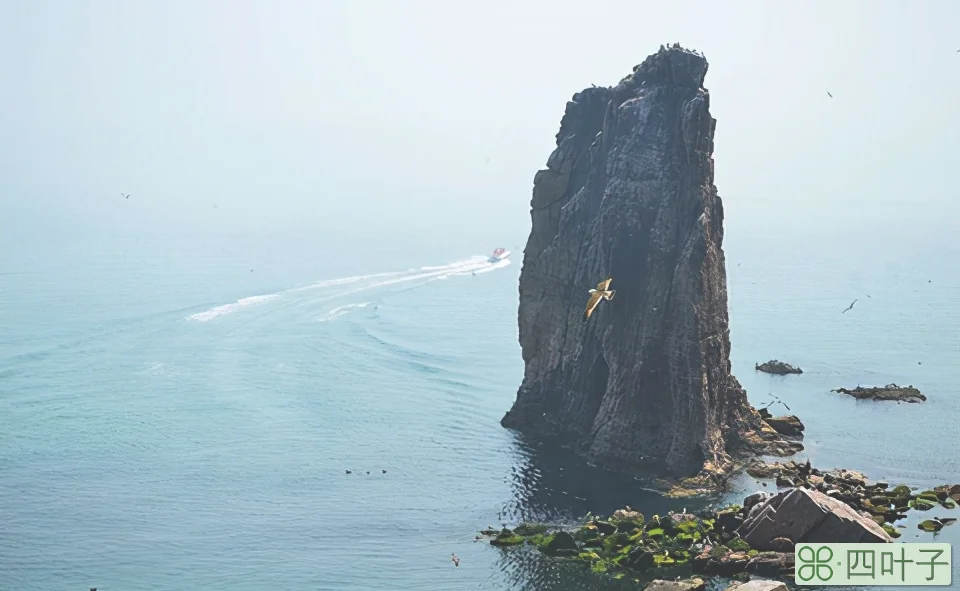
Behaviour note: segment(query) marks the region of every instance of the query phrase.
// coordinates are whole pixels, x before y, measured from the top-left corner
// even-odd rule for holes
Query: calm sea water
[[[605,473],[569,456],[534,446],[498,426],[523,376],[516,325],[518,263],[493,268],[480,258],[498,244],[399,239],[377,247],[362,244],[341,253],[323,236],[264,233],[257,237],[172,230],[148,236],[98,234],[78,240],[45,236],[7,241],[0,283],[0,589],[24,591],[222,589],[346,590],[573,589],[637,588],[630,582],[612,583],[524,552],[505,552],[472,540],[479,528],[530,519],[567,520],[629,504],[649,514],[695,503],[666,500],[643,490],[632,478]],[[728,200],[727,245],[734,369],[755,404],[765,404],[773,392],[806,422],[808,454],[817,466],[859,468],[871,476],[921,486],[960,481],[960,403],[953,369],[960,364],[958,246],[933,211],[876,207],[866,219],[854,207],[784,214],[775,205]],[[836,386],[912,382],[930,397],[924,405],[862,403],[828,391]],[[775,357],[801,365],[806,374],[781,378],[755,373],[753,363]],[[931,540],[910,522],[901,541]],[[522,245],[527,229],[521,229],[501,240]],[[745,477],[732,497],[759,487]],[[960,543],[956,525],[938,538]]]

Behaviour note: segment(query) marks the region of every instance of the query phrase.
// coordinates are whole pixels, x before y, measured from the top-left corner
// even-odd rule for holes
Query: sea
[[[354,234],[349,244],[331,233],[264,229],[256,233],[171,224],[137,233],[107,226],[64,234],[25,231],[1,237],[0,278],[0,591],[349,590],[548,590],[641,589],[643,582],[610,579],[523,549],[499,549],[475,540],[478,530],[532,520],[566,523],[628,505],[649,515],[699,507],[704,501],[662,498],[628,475],[607,472],[561,450],[544,448],[498,425],[514,399],[524,371],[517,339],[517,284],[530,221],[523,210],[499,228],[467,229],[455,239],[438,240],[428,233]],[[960,482],[960,400],[956,370],[960,365],[960,252],[952,223],[932,207],[904,203],[824,203],[808,205],[726,198],[726,241],[733,369],[755,405],[799,416],[806,425],[805,457],[821,468],[847,467],[876,478],[921,487]],[[892,383],[916,385],[929,397],[922,404],[858,401],[830,389]],[[899,541],[960,541],[960,524],[935,535],[921,532],[911,516]],[[754,364],[775,358],[799,365],[805,373],[781,377],[758,373]],[[722,502],[765,488],[745,475]],[[509,261],[492,265],[485,258],[498,245],[513,250]]]

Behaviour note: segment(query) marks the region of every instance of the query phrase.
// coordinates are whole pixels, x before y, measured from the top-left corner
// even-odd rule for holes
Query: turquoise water
[[[521,261],[494,269],[480,258],[497,245],[469,233],[448,242],[425,236],[358,242],[347,251],[322,234],[270,231],[249,235],[170,229],[149,234],[91,232],[82,239],[27,233],[5,240],[0,295],[0,589],[43,590],[288,589],[607,589],[606,582],[524,553],[506,553],[472,540],[478,528],[529,519],[564,520],[629,504],[651,514],[684,505],[643,491],[632,478],[605,473],[569,456],[530,445],[498,424],[514,397],[523,370],[516,338],[516,287]],[[960,362],[958,250],[949,223],[922,209],[874,207],[865,219],[852,208],[784,213],[776,205],[727,200],[727,245],[734,369],[756,405],[775,394],[806,422],[808,453],[817,466],[859,468],[874,477],[921,486],[960,481],[959,401],[952,369]],[[924,405],[862,403],[828,391],[833,387],[893,382],[916,384],[930,397]],[[775,357],[801,365],[806,374],[781,378],[755,373],[753,363]],[[527,229],[518,221],[503,242],[506,247],[524,243]],[[933,539],[910,523],[901,541]],[[941,541],[960,542],[955,525],[938,536]],[[734,495],[757,487],[745,478]],[[853,311],[839,313],[856,297]]]

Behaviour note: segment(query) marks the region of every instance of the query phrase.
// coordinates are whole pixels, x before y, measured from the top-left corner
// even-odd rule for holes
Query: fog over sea
[[[802,8],[753,3],[656,7],[633,3],[488,5],[484,12],[441,3],[278,2],[38,2],[0,7],[0,413],[0,589],[15,591],[317,590],[560,590],[639,588],[632,580],[611,581],[523,550],[507,552],[473,540],[479,529],[528,520],[568,521],[628,504],[648,515],[695,505],[645,492],[633,478],[603,471],[565,453],[545,450],[500,427],[524,373],[517,338],[517,293],[533,175],[550,153],[566,100],[589,84],[613,84],[667,40],[703,50],[712,64],[706,80],[717,125],[716,180],[724,205],[733,369],[756,406],[776,395],[806,424],[804,457],[820,468],[845,467],[911,487],[960,482],[960,406],[955,369],[960,366],[960,252],[955,164],[960,154],[960,56],[955,52],[958,5],[932,1],[909,9],[895,2],[804,3]],[[929,397],[922,405],[857,401],[831,388],[912,383]],[[753,364],[773,358],[802,366],[804,374],[780,377],[757,373]],[[933,540],[910,518],[899,541]],[[945,527],[936,540],[960,544],[960,526]],[[506,264],[486,261],[496,246],[513,251]],[[744,476],[729,500],[759,488]],[[601,30],[603,43],[583,37],[582,30]]]

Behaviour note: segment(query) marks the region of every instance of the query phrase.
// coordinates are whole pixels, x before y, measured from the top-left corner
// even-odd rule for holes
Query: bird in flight
[[[833,96],[828,90],[827,92],[828,96],[831,98],[833,98]]]
[[[787,411],[791,410],[789,406],[776,396],[771,393],[768,393],[772,400],[763,408],[768,408],[775,403],[779,403],[785,407]]]
[[[129,199],[130,195],[129,194],[125,194],[121,193],[121,194],[125,199]]]
[[[844,313],[852,309],[857,301],[859,300],[855,299],[842,313]]]
[[[596,289],[587,290],[591,295],[588,301],[584,315],[584,320],[588,319],[601,300],[601,299],[612,300],[617,290],[610,290],[609,287],[613,277],[608,277],[607,279],[598,283]]]
[[[454,552],[451,556],[451,560],[454,564],[456,568],[457,566],[458,568],[460,560]]]

